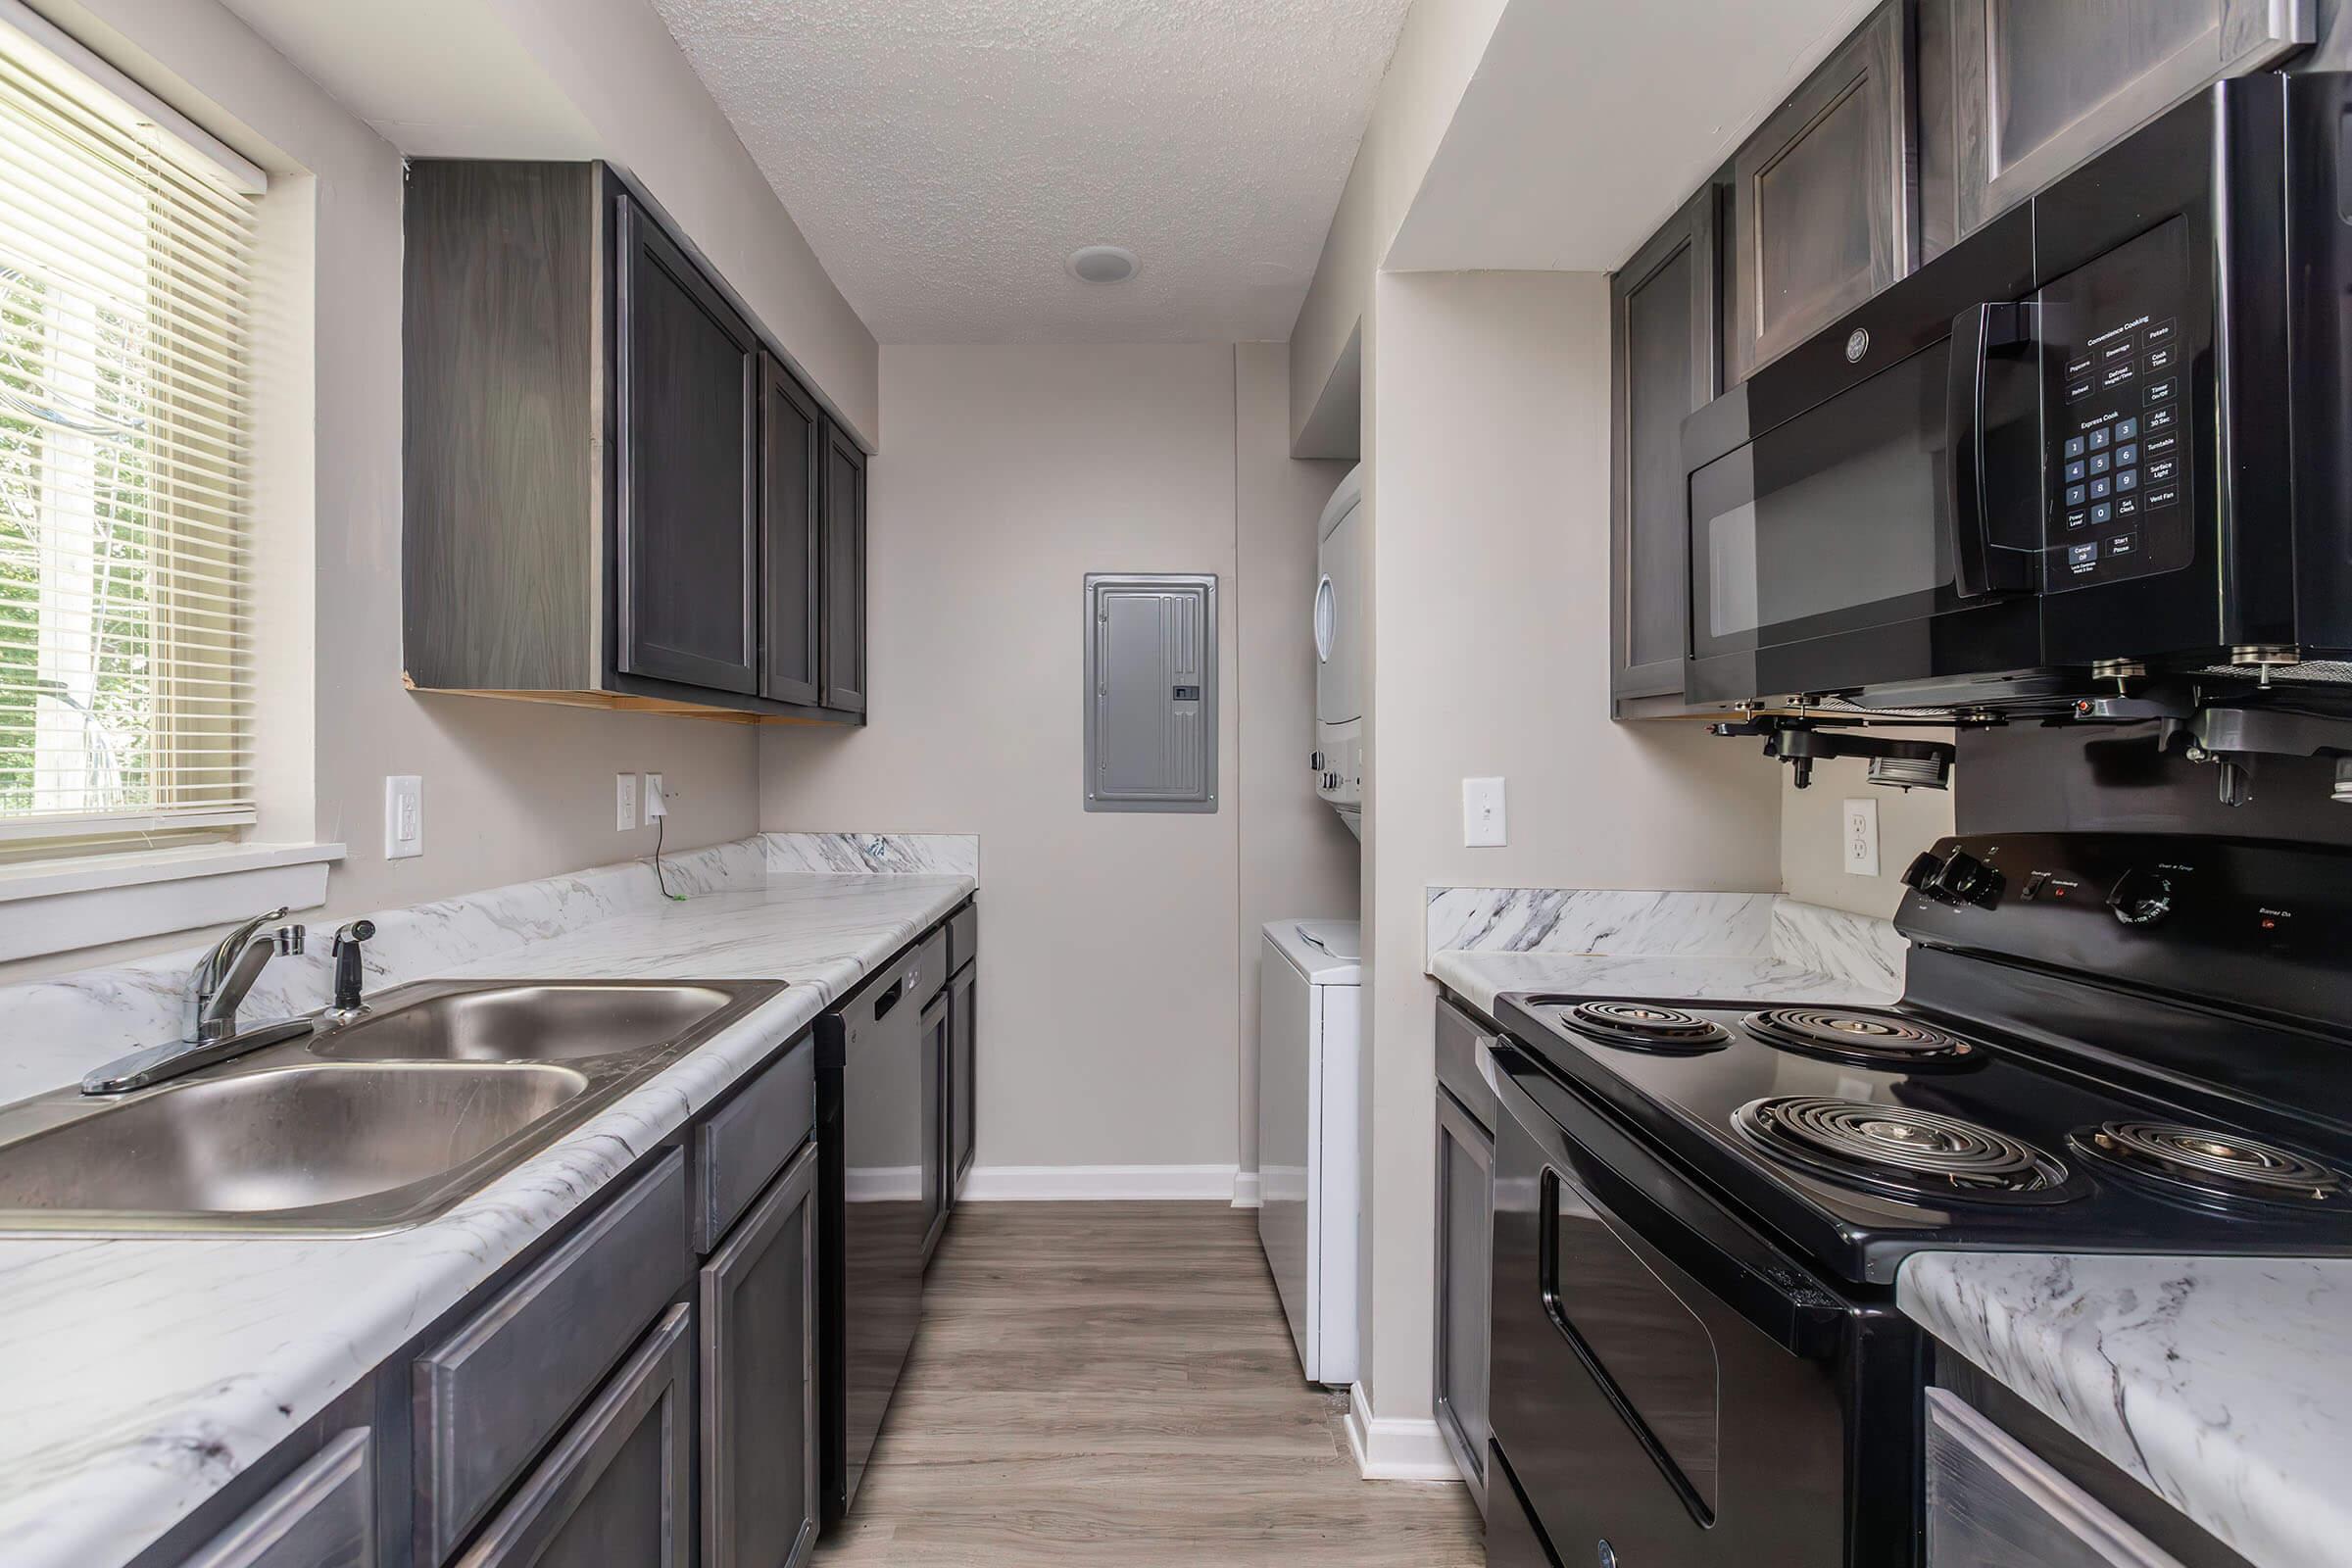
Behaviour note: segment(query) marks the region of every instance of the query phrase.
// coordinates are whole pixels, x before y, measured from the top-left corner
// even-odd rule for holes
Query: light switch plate
[[[1880,873],[1880,857],[1878,802],[1870,799],[1847,799],[1842,802],[1842,830],[1841,834],[1843,869],[1848,874],[1876,878]]]
[[[630,831],[639,826],[638,811],[638,776],[632,772],[615,774],[615,831]]]
[[[419,857],[423,852],[421,798],[421,777],[417,775],[386,776],[384,803],[384,858],[388,859]]]
[[[642,802],[643,825],[651,825],[667,814],[667,799],[664,776],[658,772],[645,773]]]
[[[1463,779],[1463,842],[1466,847],[1500,847],[1506,844],[1505,800],[1504,779],[1499,777]]]

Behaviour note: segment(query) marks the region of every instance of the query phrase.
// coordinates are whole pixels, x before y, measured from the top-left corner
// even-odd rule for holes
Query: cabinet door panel
[[[609,1369],[623,1358],[690,1271],[684,1157],[673,1152],[613,1198],[518,1280],[483,1304],[466,1324],[412,1362],[415,1417],[416,1557],[427,1566],[444,1560],[583,1399],[591,1399]]]
[[[460,1568],[603,1568],[623,1563],[651,1568],[686,1568],[689,1561],[694,1345],[691,1308],[682,1302],[671,1307],[458,1562]]]
[[[865,600],[865,459],[846,433],[828,423],[823,479],[821,704],[841,711],[863,712],[866,706]]]
[[[2044,1568],[2181,1568],[2180,1563],[2070,1481],[2061,1472],[1945,1389],[1927,1390],[1927,1568],[2004,1568],[2029,1562]]]
[[[759,345],[755,336],[677,246],[626,197],[618,199],[620,261],[618,408],[619,461],[617,666],[624,672],[749,694],[759,686],[756,613]]]
[[[1914,115],[1907,60],[1907,7],[1892,0],[1849,38],[1734,158],[1731,370],[1738,381],[1907,273],[1914,264]]]
[[[751,1211],[701,1272],[704,1562],[707,1568],[797,1568],[811,1552],[817,1531],[818,1462],[815,1348],[817,1239],[813,1200],[818,1173],[814,1147],[803,1152]]]
[[[923,1043],[922,1069],[922,1183],[924,1198],[924,1256],[927,1261],[943,1233],[948,1212],[951,1181],[950,1150],[951,996],[944,992],[925,1006],[920,1019]]]
[[[819,513],[824,455],[823,419],[814,404],[780,364],[766,359],[762,405],[761,523],[761,579],[763,587],[761,695],[783,702],[813,705],[819,702],[820,615]]]
[[[1681,435],[1683,419],[1720,391],[1716,192],[1705,188],[1612,278],[1612,695],[1619,698],[1674,697],[1683,691],[1688,615],[1688,504]]]
[[[1483,1513],[1488,1507],[1488,1388],[1490,1365],[1489,1295],[1492,1285],[1493,1141],[1444,1090],[1438,1091],[1437,1295],[1435,1324],[1435,1405],[1441,1430]]]
[[[951,1195],[958,1192],[973,1163],[976,1146],[976,967],[967,966],[956,979],[951,1006],[951,1062],[950,1067],[951,1106]]]
[[[340,1434],[229,1528],[186,1560],[182,1568],[374,1568],[378,1560],[373,1526],[370,1428],[358,1428]]]
[[[1964,235],[2221,76],[2256,69],[2310,38],[2306,10],[2256,0],[1946,0],[1952,7],[1953,106],[1959,228]]]

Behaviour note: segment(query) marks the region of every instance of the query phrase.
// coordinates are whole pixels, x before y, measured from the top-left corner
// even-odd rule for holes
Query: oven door
[[[1649,1568],[1773,1563],[1886,1568],[1915,1561],[1919,1367],[1917,1336],[1891,1308],[1849,1303],[1664,1165],[1533,1062],[1507,1047],[1495,1053],[1502,1072],[1496,1152],[1492,1298],[1492,1433],[1509,1476],[1559,1562],[1613,1561]]]
[[[2039,662],[2039,625],[2034,600],[2042,579],[2040,422],[2043,384],[2034,285],[2031,213],[2007,216],[1692,416],[1686,424],[1691,610],[1686,695],[1697,702],[1727,702],[2005,674]]]

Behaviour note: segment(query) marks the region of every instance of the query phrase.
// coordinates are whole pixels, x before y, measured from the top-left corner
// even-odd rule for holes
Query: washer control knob
[[[2174,890],[2171,882],[2161,873],[2141,868],[2125,871],[2108,895],[2106,903],[2119,921],[2129,926],[2147,926],[2159,922],[2173,912]]]

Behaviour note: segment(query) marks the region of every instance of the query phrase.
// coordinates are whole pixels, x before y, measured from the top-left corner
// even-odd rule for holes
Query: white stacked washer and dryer
[[[1360,925],[1354,920],[1292,918],[1267,923],[1261,948],[1258,1066],[1259,1233],[1305,1375],[1312,1382],[1344,1386],[1355,1381],[1357,1353],[1357,1260],[1361,1177],[1359,1152]],[[1319,571],[1311,620],[1318,664],[1314,748],[1317,792],[1358,833],[1362,786],[1361,468],[1345,477],[1318,520]]]
[[[1350,830],[1359,835],[1363,778],[1363,621],[1364,557],[1361,510],[1363,467],[1351,467],[1324,508],[1318,523],[1318,583],[1312,608],[1312,629],[1317,658],[1317,715],[1312,758],[1318,795],[1337,809]]]

